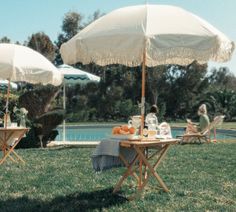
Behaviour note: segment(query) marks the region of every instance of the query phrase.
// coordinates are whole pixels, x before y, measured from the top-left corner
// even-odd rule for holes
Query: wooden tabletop
[[[135,146],[146,147],[156,146],[166,144],[174,144],[181,140],[179,139],[174,138],[168,139],[152,139],[145,138],[141,139],[136,139],[124,140],[120,142],[120,146],[127,147],[131,147],[135,145]]]

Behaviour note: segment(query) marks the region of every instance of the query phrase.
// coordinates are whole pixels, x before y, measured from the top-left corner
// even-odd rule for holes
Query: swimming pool
[[[65,140],[68,141],[99,141],[107,137],[111,136],[112,128],[114,126],[91,126],[85,125],[87,126],[67,126],[66,129],[66,133]],[[228,130],[217,130],[217,139],[220,140],[231,140],[235,139],[236,141],[236,131]],[[179,135],[183,135],[184,131],[184,128],[173,128],[171,129],[172,133],[172,136],[175,137]],[[62,127],[58,127],[57,129],[59,133],[55,140],[58,141],[63,141],[63,129]],[[213,132],[212,135],[213,137]]]

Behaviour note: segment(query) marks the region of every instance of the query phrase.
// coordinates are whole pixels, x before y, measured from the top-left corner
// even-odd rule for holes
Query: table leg
[[[148,179],[147,178],[147,167],[145,164],[144,171],[144,180]],[[145,153],[145,157],[148,158],[148,148],[146,148]]]
[[[129,167],[129,164],[122,154],[119,155],[120,158],[127,168]],[[130,174],[137,180],[138,183],[139,179],[138,175],[134,172]],[[134,171],[135,171],[135,170],[134,169]]]
[[[4,151],[4,155],[2,159],[0,161],[0,166],[5,161],[8,156],[12,161],[17,162],[10,154],[13,153],[15,155],[16,159],[17,159],[23,163],[25,163],[25,162],[14,150],[14,149],[24,135],[27,130],[23,131],[22,133],[15,142],[13,146],[9,147],[7,144],[8,139],[12,136],[12,133],[9,133],[8,137],[7,135],[4,136],[6,140],[4,142],[5,147]]]
[[[16,161],[11,155],[8,155],[8,156],[11,160],[12,161],[16,163],[17,163],[17,159]]]
[[[157,161],[154,166],[154,169],[156,169],[162,160],[165,156],[170,146],[171,145],[165,145],[163,148],[163,149],[157,160]]]
[[[142,174],[143,169],[142,171],[143,162],[140,156],[139,159],[139,175],[138,188],[140,189],[142,185],[142,178],[143,172]],[[144,150],[145,149],[140,150],[143,152]]]
[[[138,154],[137,154],[131,163],[128,167],[128,168],[121,178],[120,179],[116,185],[113,191],[113,193],[117,192],[121,186],[124,180],[130,175],[132,175],[133,171],[132,170],[133,166],[137,160],[138,158]]]
[[[13,153],[17,159],[21,161],[23,163],[25,163],[25,161],[13,150],[10,152]]]
[[[153,166],[154,168],[155,171],[156,169],[159,165],[162,160],[166,154],[168,149],[169,149],[170,145],[165,145],[161,151],[159,157],[158,156],[157,160]],[[142,189],[141,187],[142,190],[146,185],[148,181],[148,177],[149,178],[151,174],[149,172],[145,180],[142,185]],[[148,158],[148,160],[150,159],[158,153],[156,152]]]
[[[149,169],[153,175],[157,180],[161,186],[164,190],[164,191],[168,192],[169,191],[167,187],[161,178],[156,172],[152,166],[150,164],[143,154],[141,150],[138,148],[140,147],[134,146],[135,149],[143,161],[144,163]],[[144,187],[143,185],[142,188]]]

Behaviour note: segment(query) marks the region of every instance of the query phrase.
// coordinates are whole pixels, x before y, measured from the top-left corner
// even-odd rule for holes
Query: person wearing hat
[[[195,133],[203,131],[210,123],[209,118],[207,114],[207,109],[205,104],[204,104],[200,105],[200,106],[198,110],[199,120],[199,124],[194,124],[191,120],[187,119],[188,125],[187,123],[186,133]]]

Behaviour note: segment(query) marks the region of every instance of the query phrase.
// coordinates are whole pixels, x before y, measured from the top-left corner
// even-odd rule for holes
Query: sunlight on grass
[[[154,178],[151,178],[149,183],[143,194],[140,198],[133,201],[127,201],[125,196],[130,193],[130,188],[136,184],[129,180],[118,194],[112,194],[112,189],[125,169],[123,167],[110,170],[100,173],[93,172],[90,156],[94,149],[86,148],[75,148],[63,147],[51,149],[23,149],[15,150],[27,161],[26,165],[17,165],[9,161],[0,166],[1,175],[0,178],[0,211],[83,211],[90,210],[101,211],[99,210],[110,211],[150,211],[236,211],[236,187],[235,158],[236,147],[235,143],[219,143],[215,144],[193,145],[177,145],[172,147],[158,170],[158,172],[170,189],[171,193],[166,193],[159,189]]]

